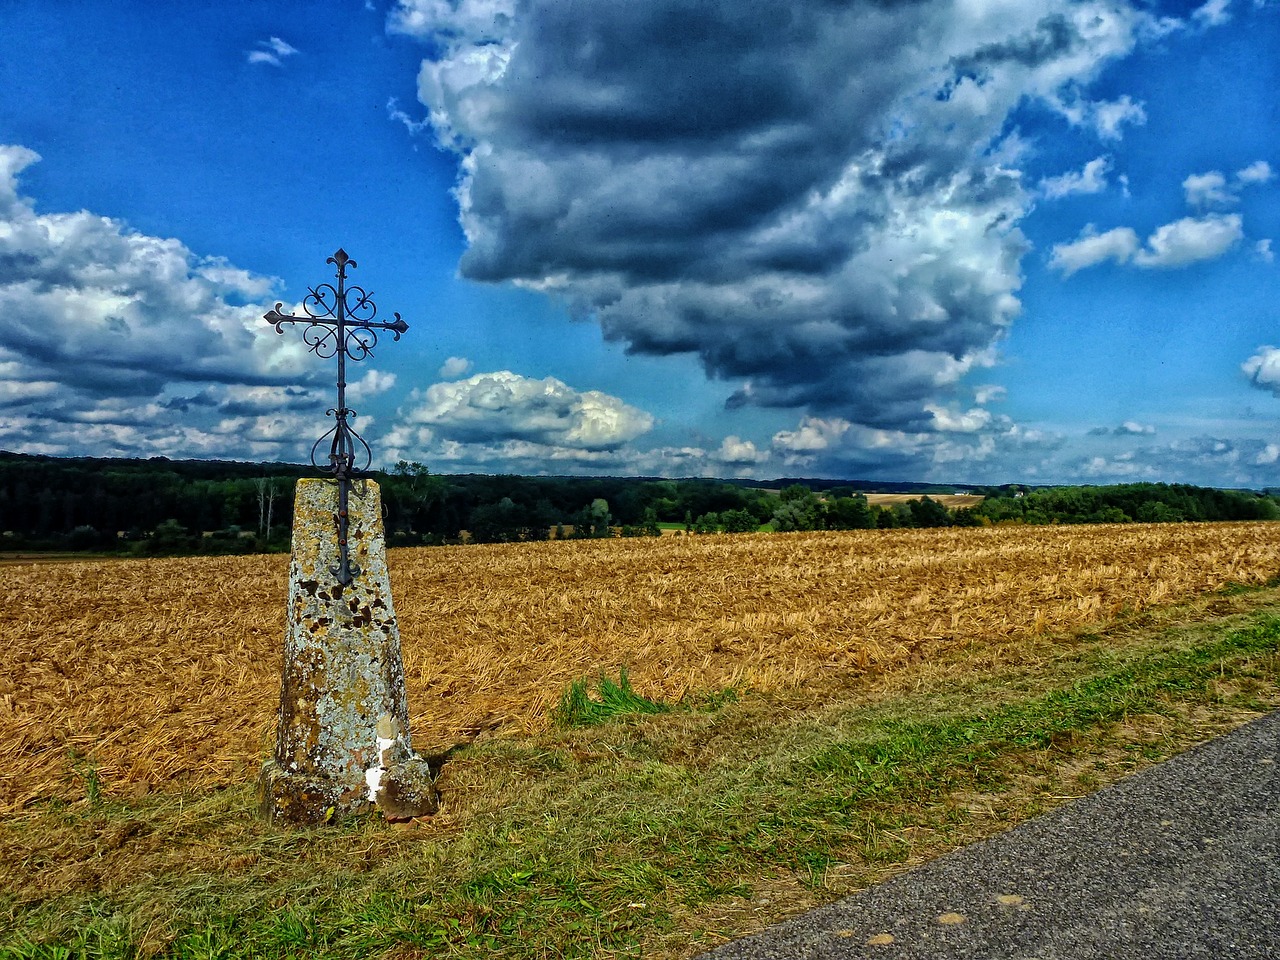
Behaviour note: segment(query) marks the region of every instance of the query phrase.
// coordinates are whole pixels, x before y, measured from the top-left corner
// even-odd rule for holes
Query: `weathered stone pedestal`
[[[411,751],[401,645],[387,572],[379,486],[371,481],[353,482],[349,503],[348,550],[358,573],[351,584],[342,588],[333,571],[339,563],[336,522],[339,484],[333,480],[303,479],[297,482],[280,707],[274,755],[263,766],[257,787],[263,815],[275,821],[302,824],[329,822],[378,807],[391,819],[406,819],[435,812],[438,798],[426,763]]]

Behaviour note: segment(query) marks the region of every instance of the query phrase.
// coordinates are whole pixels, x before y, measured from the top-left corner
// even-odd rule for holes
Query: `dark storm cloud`
[[[463,157],[457,195],[468,247],[459,265],[464,276],[483,281],[514,281],[559,297],[632,351],[649,354],[696,352],[709,376],[746,381],[729,403],[803,408],[906,429],[927,421],[924,404],[951,395],[967,371],[994,362],[993,348],[1016,314],[1025,241],[1016,226],[1031,204],[1016,167],[1018,151],[1000,143],[1007,115],[1026,96],[1062,110],[1064,90],[1078,113],[1082,90],[1100,63],[1130,50],[1141,14],[1101,0],[1002,7],[999,11],[938,0],[905,3],[709,0],[649,0],[643,3],[548,0],[402,0],[392,24],[437,48],[420,72],[419,93],[441,143]]]

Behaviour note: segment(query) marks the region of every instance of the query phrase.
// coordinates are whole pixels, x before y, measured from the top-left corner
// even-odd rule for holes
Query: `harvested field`
[[[889,493],[867,493],[866,497],[869,505],[887,507],[916,500],[922,500],[925,496],[951,510],[972,508],[977,506],[986,498],[982,495],[968,494],[911,494]]]
[[[1280,574],[1280,524],[1247,523],[966,529],[688,537],[393,550],[389,562],[404,646],[415,744],[423,750],[485,727],[537,728],[569,681],[626,666],[638,692],[670,699],[731,686],[772,689],[880,675],[963,649],[996,652],[1030,634],[1062,632],[1107,620],[1121,611],[1167,604],[1232,583],[1262,583]],[[288,559],[278,556],[13,565],[4,569],[9,585],[0,603],[0,748],[9,761],[0,777],[0,813],[45,796],[73,797],[85,788],[123,795],[239,781],[252,776],[269,745],[277,698]]]

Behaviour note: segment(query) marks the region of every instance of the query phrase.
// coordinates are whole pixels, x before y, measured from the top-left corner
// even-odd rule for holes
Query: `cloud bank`
[[[179,241],[140,234],[119,221],[87,213],[37,213],[32,200],[19,192],[19,176],[40,157],[22,146],[0,146],[0,363],[7,414],[0,426],[0,447],[34,453],[126,455],[302,457],[298,438],[314,429],[315,412],[325,401],[311,394],[301,338],[280,337],[260,319],[277,281],[242,270],[222,259],[197,256]],[[305,405],[312,425],[304,430],[298,418]]]
[[[492,461],[521,462],[529,472],[544,473],[552,463],[574,464],[601,469],[620,468],[636,455],[627,445],[653,428],[655,421],[651,415],[599,390],[578,391],[556,378],[533,379],[508,371],[475,374],[463,380],[439,383],[412,392],[384,442],[391,447],[391,458],[417,459],[421,456],[478,467]]]

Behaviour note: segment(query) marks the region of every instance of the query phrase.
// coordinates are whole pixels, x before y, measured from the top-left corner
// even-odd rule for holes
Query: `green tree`
[[[826,511],[826,524],[828,528],[842,530],[871,529],[876,526],[875,519],[868,505],[867,498],[860,493],[852,496],[838,498],[828,501]]]
[[[911,517],[911,525],[918,528],[947,527],[952,525],[953,521],[950,513],[943,505],[927,496],[919,500],[912,500],[907,503]]]
[[[720,516],[714,512],[708,512],[699,516],[693,525],[693,532],[700,534],[711,534],[719,531],[720,523]]]
[[[801,487],[804,492],[803,496],[785,497],[774,509],[771,521],[775,530],[783,532],[800,531],[808,531],[818,529],[821,504],[817,497],[805,488]]]
[[[575,538],[607,538],[613,535],[613,521],[607,500],[600,498],[595,498],[591,503],[576,514],[573,519]]]
[[[728,533],[735,533],[754,532],[759,528],[759,522],[749,509],[743,508],[741,509],[724,511],[719,514],[719,522],[724,531]]]
[[[158,524],[147,539],[142,542],[143,551],[155,555],[171,555],[191,552],[195,545],[194,540],[187,529],[177,519],[167,519]]]

